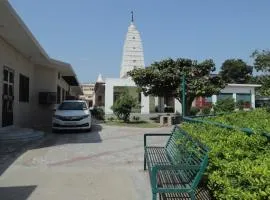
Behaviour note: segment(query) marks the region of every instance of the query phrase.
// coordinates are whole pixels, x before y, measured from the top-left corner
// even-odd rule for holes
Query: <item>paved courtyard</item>
[[[148,173],[143,171],[143,133],[150,132],[160,133],[170,131],[171,127],[145,129],[141,128],[111,127],[103,125],[96,125],[91,133],[72,133],[48,134],[43,141],[36,145],[32,145],[30,149],[24,149],[20,154],[12,155],[11,161],[7,162],[8,158],[0,164],[2,168],[0,180],[0,199],[15,200],[49,200],[89,200],[144,200],[151,199],[151,192]],[[166,139],[162,138],[151,140],[156,144],[162,144]],[[9,166],[4,165],[9,162]]]

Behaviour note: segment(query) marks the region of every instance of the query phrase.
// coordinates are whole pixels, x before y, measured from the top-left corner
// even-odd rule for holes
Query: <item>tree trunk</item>
[[[188,116],[190,115],[190,111],[192,106],[193,100],[194,102],[195,97],[186,97],[186,108],[184,108],[181,110],[185,109],[185,113],[187,117]],[[180,98],[177,98],[177,99],[181,104],[183,107],[183,104]],[[183,116],[183,113],[182,114]]]

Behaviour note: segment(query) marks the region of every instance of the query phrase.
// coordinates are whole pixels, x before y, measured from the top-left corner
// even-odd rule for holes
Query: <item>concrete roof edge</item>
[[[231,86],[247,87],[260,87],[263,85],[257,84],[242,84],[230,83],[226,85]]]
[[[10,12],[21,26],[22,28],[33,42],[37,47],[40,51],[40,52],[45,58],[49,60],[49,55],[47,53],[38,41],[34,36],[30,30],[20,17],[17,13],[16,11],[9,2],[8,0],[4,0],[3,2],[9,10]]]

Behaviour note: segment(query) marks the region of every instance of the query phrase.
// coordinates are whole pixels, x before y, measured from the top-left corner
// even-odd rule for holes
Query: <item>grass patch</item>
[[[145,121],[131,121],[127,123],[126,123],[122,121],[106,121],[105,123],[106,125],[115,126],[131,127],[144,128],[155,128],[160,126],[158,125],[160,124],[151,122]]]

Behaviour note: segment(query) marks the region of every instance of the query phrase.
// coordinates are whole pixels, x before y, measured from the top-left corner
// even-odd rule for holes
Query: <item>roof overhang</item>
[[[39,64],[43,64],[45,65],[49,63],[49,57],[48,55],[35,38],[31,32],[27,27],[7,0],[0,0],[0,36],[8,43],[28,59],[33,62]]]
[[[255,87],[260,87],[263,85],[257,84],[227,84],[227,86],[236,87],[250,87],[257,88]]]
[[[78,86],[80,85],[75,73],[72,67],[69,63],[64,62],[54,59],[50,59],[51,65],[49,65],[55,68],[60,72],[61,72],[62,78],[71,86]]]
[[[9,0],[0,0],[0,38],[2,38],[30,61],[30,62],[47,67],[54,68],[61,73],[64,80],[71,86],[79,86],[79,83],[75,73],[71,65],[68,63],[63,62],[58,60],[52,59],[49,56],[39,43],[35,38],[31,32],[21,19],[8,1]]]

